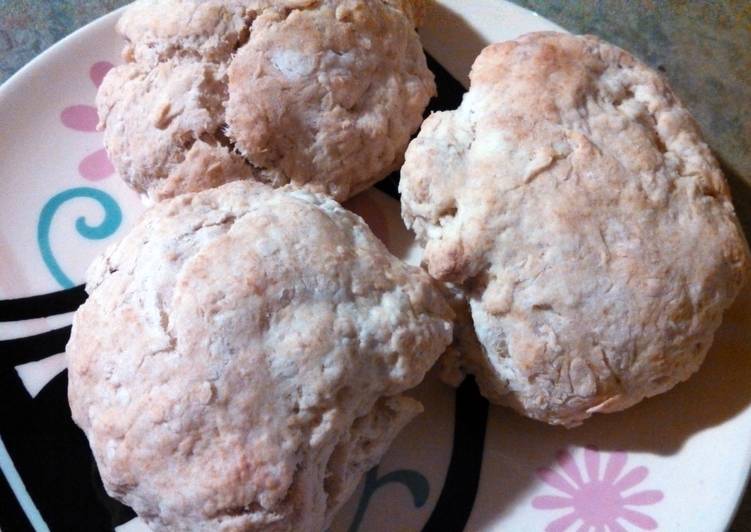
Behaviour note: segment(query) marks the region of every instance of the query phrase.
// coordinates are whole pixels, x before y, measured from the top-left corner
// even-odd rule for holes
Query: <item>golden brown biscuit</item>
[[[303,185],[343,201],[399,168],[411,134],[416,131],[435,86],[414,27],[423,12],[421,0],[275,0],[138,0],[125,13],[116,26],[128,43],[123,55],[128,62],[106,76],[97,98],[101,126],[105,131],[105,146],[121,177],[136,190],[156,200],[242,178],[251,178],[277,186],[289,183]],[[212,177],[207,179],[205,169],[211,167]]]
[[[418,268],[408,266],[390,254],[362,220],[326,197],[287,187],[276,189],[250,181],[237,181],[221,187],[164,201],[147,211],[133,229],[89,268],[87,288],[89,299],[75,314],[71,339],[67,347],[70,404],[74,420],[86,432],[107,491],[130,506],[155,530],[323,530],[336,510],[356,486],[362,473],[376,464],[399,430],[421,410],[420,403],[401,394],[419,383],[451,339],[451,310],[432,280]]]
[[[401,182],[403,217],[425,247],[424,264],[435,278],[460,284],[466,292],[481,350],[457,362],[466,371],[475,374],[484,394],[493,401],[511,405],[530,417],[572,427],[595,412],[617,411],[674,386],[699,368],[724,312],[736,296],[749,266],[748,248],[735,215],[725,179],[690,114],[661,77],[627,53],[596,38],[555,33],[536,33],[485,48],[472,67],[470,88],[458,110],[432,114],[408,149]]]

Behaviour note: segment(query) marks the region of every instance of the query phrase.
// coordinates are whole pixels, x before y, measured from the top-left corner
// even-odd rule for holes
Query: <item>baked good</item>
[[[288,187],[276,189],[250,181],[235,181],[214,189],[162,201],[147,211],[132,230],[89,267],[87,287],[89,298],[76,313],[67,352],[70,403],[74,421],[86,432],[107,492],[129,505],[155,530],[323,530],[338,507],[356,487],[362,473],[376,464],[398,431],[422,409],[420,404],[402,393],[418,384],[451,340],[453,314],[438,288],[426,273],[393,257],[360,219],[327,197]]]
[[[732,206],[728,187],[695,122],[661,76],[624,51],[595,37],[543,32],[486,47],[472,66],[471,85],[458,110],[431,114],[408,149],[401,179],[403,217],[425,247],[424,264],[434,278],[460,284],[468,299],[481,353],[453,360],[454,366],[475,375],[486,398],[512,406],[526,415],[554,424],[575,426],[594,413],[619,411],[647,397],[666,391],[695,372],[705,356],[725,309],[734,301],[749,266],[748,248]]]
[[[344,201],[400,167],[410,135],[416,131],[435,86],[415,29],[422,12],[423,0],[138,0],[121,16],[116,29],[128,41],[123,54],[127,64],[114,68],[105,78],[96,98],[106,149],[119,174],[133,188],[153,201],[207,188],[236,179],[250,178],[278,186],[293,183]]]

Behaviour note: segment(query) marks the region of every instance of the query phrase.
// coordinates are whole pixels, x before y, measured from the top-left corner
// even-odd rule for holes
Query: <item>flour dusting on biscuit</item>
[[[137,0],[116,24],[127,43],[123,55],[127,64],[114,68],[105,78],[96,99],[105,146],[120,176],[135,190],[154,200],[209,188],[236,179],[252,179],[276,186],[292,183],[345,201],[400,167],[410,136],[416,131],[435,88],[415,27],[422,15],[423,0]]]
[[[662,77],[625,52],[594,37],[537,32],[485,48],[472,67],[470,88],[458,110],[431,114],[408,149],[401,182],[403,217],[425,247],[424,264],[434,278],[459,284],[467,295],[481,352],[453,361],[464,371],[474,374],[487,398],[513,406],[528,416],[557,424],[575,426],[595,412],[614,412],[670,388],[698,370],[725,310],[735,298],[748,270],[748,248],[733,209],[728,187],[695,122]]]
[[[418,384],[452,339],[452,311],[428,275],[391,255],[360,218],[323,196],[287,187],[276,189],[249,181],[236,181],[211,190],[181,196],[154,205],[125,237],[94,262],[88,273],[88,301],[77,311],[67,352],[72,417],[87,435],[108,493],[131,506],[154,530],[324,530],[339,507],[353,491],[363,473],[376,464],[400,429],[422,410],[420,404],[402,393]]]

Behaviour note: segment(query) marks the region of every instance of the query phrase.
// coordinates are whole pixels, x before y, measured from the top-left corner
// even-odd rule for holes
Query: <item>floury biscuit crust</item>
[[[391,255],[360,218],[323,196],[287,187],[276,189],[249,181],[237,181],[212,190],[182,195],[151,207],[125,238],[94,262],[88,273],[88,300],[76,313],[68,347],[69,397],[74,420],[86,432],[107,492],[128,504],[155,530],[323,530],[365,471],[377,463],[399,430],[421,410],[421,404],[402,393],[418,384],[451,340],[453,315],[435,282],[421,270],[407,265]]]
[[[100,125],[105,131],[105,146],[120,176],[134,189],[155,200],[212,187],[237,179],[252,179],[278,186],[290,183],[325,193],[342,202],[399,168],[411,134],[416,131],[435,88],[416,30],[424,2],[404,0],[207,0],[138,0],[127,10],[116,26],[127,42],[124,54],[127,63],[112,70],[105,78],[97,97]]]
[[[472,67],[470,88],[458,110],[431,114],[408,149],[401,182],[403,217],[425,247],[424,264],[433,277],[461,285],[467,297],[480,349],[446,362],[449,369],[473,373],[488,398],[550,423],[575,426],[593,413],[615,411],[667,390],[699,369],[724,312],[736,296],[748,270],[748,248],[732,207],[728,187],[695,122],[662,77],[625,52],[594,37],[549,33],[536,33],[485,48]]]

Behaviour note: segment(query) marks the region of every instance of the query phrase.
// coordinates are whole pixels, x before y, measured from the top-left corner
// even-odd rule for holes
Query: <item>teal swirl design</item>
[[[90,240],[97,240],[107,238],[116,232],[122,221],[122,212],[116,201],[108,194],[100,190],[89,187],[76,187],[61,192],[49,199],[42,209],[39,218],[37,229],[37,240],[43,261],[56,281],[64,288],[70,288],[74,286],[74,282],[63,272],[53,254],[49,239],[49,234],[54,216],[61,205],[73,199],[80,198],[87,198],[92,199],[99,203],[103,209],[105,214],[103,221],[98,225],[89,225],[83,216],[77,218],[75,225],[76,229],[81,236]]]
[[[393,471],[379,478],[378,475],[378,465],[369,471],[366,476],[364,488],[357,507],[356,513],[350,526],[347,532],[357,532],[361,524],[370,501],[375,491],[385,485],[393,482],[402,484],[407,487],[412,496],[414,506],[418,508],[422,507],[428,499],[429,493],[429,484],[426,478],[420,473],[416,471],[403,469]]]

